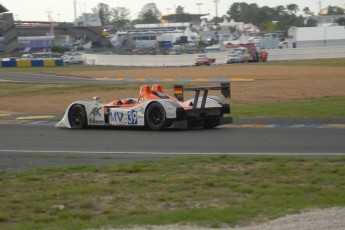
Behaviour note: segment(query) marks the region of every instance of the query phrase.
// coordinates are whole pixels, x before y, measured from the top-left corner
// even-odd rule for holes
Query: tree
[[[345,18],[339,18],[336,20],[336,24],[337,23],[341,26],[345,26]]]
[[[262,30],[269,31],[274,31],[278,30],[278,25],[276,23],[270,22],[266,22],[268,23],[263,23],[261,26]]]
[[[243,8],[247,7],[249,5],[246,3],[240,3],[237,2],[233,3],[230,7],[230,8],[227,12],[227,13],[230,17],[236,21],[240,21],[242,13]]]
[[[299,6],[295,4],[291,4],[287,5],[286,9],[294,13],[297,13],[299,10]]]
[[[278,15],[282,15],[286,12],[286,8],[282,5],[280,5],[274,8]]]
[[[139,13],[139,17],[138,18],[142,24],[149,23],[158,23],[161,13],[158,9],[155,3],[149,3],[145,5],[144,5],[142,9]]]
[[[317,21],[311,18],[308,18],[307,20],[307,24],[304,26],[309,27],[316,27],[317,25]]]
[[[342,15],[344,14],[344,10],[342,8],[335,6],[328,6],[328,13],[326,14],[331,15]]]
[[[92,9],[93,12],[99,15],[100,19],[102,23],[102,25],[108,24],[109,22],[109,17],[111,13],[111,9],[110,8],[107,4],[101,3],[100,2],[97,6]]]
[[[307,15],[313,15],[314,13],[310,11],[309,7],[305,7],[304,9],[303,7],[303,12]]]
[[[262,30],[285,30],[292,26],[304,26],[305,20],[302,15],[295,15],[299,10],[299,6],[295,4],[290,4],[285,7],[281,5],[272,8],[267,6],[260,7],[256,4],[249,4],[242,2],[243,3],[236,2],[231,5],[227,13],[232,19],[239,22],[252,23],[259,26]],[[308,19],[307,26],[315,25],[315,20]],[[305,12],[311,13],[309,9],[305,9],[304,13]]]
[[[304,18],[302,16],[298,16],[298,17],[294,14],[285,14],[279,18],[278,25],[279,29],[283,30],[287,30],[289,27],[294,26],[299,27],[303,27],[304,25]]]
[[[209,21],[215,24],[219,24],[219,23],[223,22],[223,17],[214,17]]]
[[[130,10],[124,7],[117,7],[111,9],[111,15],[112,19],[111,20],[111,24],[117,28],[119,30],[123,29],[123,28],[126,24],[130,22],[129,18]]]

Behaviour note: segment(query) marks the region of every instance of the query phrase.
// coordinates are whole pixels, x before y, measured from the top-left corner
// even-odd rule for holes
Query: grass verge
[[[327,97],[293,101],[284,101],[272,103],[252,104],[236,104],[232,103],[232,116],[239,118],[272,117],[297,118],[345,118],[345,97],[338,96],[340,97]],[[131,90],[136,91],[140,88],[139,83],[135,84],[100,83],[100,84],[45,84],[0,84],[0,99],[6,101],[7,98],[18,97],[18,101],[22,97],[29,98],[35,96],[40,96],[59,97],[59,95],[80,95],[80,98],[89,98],[82,95],[86,93],[93,92],[95,96],[105,92],[114,92],[114,98],[120,98],[126,92]],[[206,86],[210,83],[187,83],[184,87],[202,86]],[[175,83],[161,83],[162,87],[168,89],[172,89],[174,84]],[[187,98],[195,96],[190,93],[184,97]],[[65,107],[60,110],[64,111]],[[172,92],[168,92],[172,96]]]
[[[232,113],[234,117],[242,118],[273,117],[296,118],[345,118],[345,97],[325,97],[318,99],[311,99],[296,101],[286,102],[266,103],[262,104],[238,105],[233,106]]]
[[[158,161],[149,161],[100,167],[87,165],[29,170],[17,173],[0,172],[0,229],[84,229],[97,228],[101,226],[125,226],[151,224],[156,225],[175,224],[196,224],[200,226],[218,227],[224,224],[234,226],[262,222],[288,214],[297,213],[305,209],[345,206],[345,167],[345,158],[265,157],[248,158],[224,156],[215,157],[191,157],[169,158]]]

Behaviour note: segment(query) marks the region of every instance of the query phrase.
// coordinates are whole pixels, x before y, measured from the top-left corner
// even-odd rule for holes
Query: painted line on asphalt
[[[44,119],[48,119],[55,118],[55,116],[52,116],[48,115],[46,116],[33,116],[19,117],[15,119],[18,120],[33,120]]]
[[[154,155],[231,155],[235,156],[239,155],[243,156],[345,156],[345,152],[341,153],[340,152],[336,153],[330,153],[326,152],[318,153],[276,153],[272,152],[268,153],[250,152],[227,152],[221,153],[217,152],[213,153],[191,152],[187,152],[183,153],[179,152],[155,152],[133,151],[72,151],[66,150],[62,151],[58,150],[16,150],[10,149],[6,150],[2,149],[4,150],[0,150],[0,153],[35,153],[58,154],[131,154]]]
[[[13,114],[0,114],[0,117],[4,117],[11,116]]]
[[[35,73],[19,72],[12,72],[15,74],[32,75],[41,76],[45,77],[44,76],[50,77],[65,78],[69,79],[84,80],[88,81],[89,80],[94,80],[93,78],[79,77],[69,76],[57,75],[51,74]]]
[[[39,125],[50,124],[51,122],[52,121],[42,120],[34,120],[36,121],[32,120],[27,120],[29,121],[24,121],[19,124],[35,125]]]
[[[94,78],[97,80],[102,81],[106,81],[125,82],[225,82],[229,81],[234,82],[251,81],[255,81],[255,79],[239,78],[213,78],[209,79],[199,78],[195,79],[187,78],[180,78],[174,79],[166,78],[161,79],[155,78],[147,78],[149,79],[143,78],[129,78],[131,77],[125,78],[115,78],[107,77],[103,77],[101,78]]]
[[[239,124],[241,125],[235,124],[229,124],[224,126],[231,128],[345,128],[345,124],[290,124],[292,125],[288,124]]]
[[[0,124],[11,124],[9,125],[16,124],[21,124],[21,121],[11,120],[0,120]]]

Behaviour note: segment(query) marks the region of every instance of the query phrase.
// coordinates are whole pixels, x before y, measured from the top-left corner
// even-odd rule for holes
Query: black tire
[[[166,120],[166,115],[165,111],[163,107],[160,103],[155,102],[151,104],[147,108],[145,116],[146,122],[147,127],[151,129],[151,130],[158,131],[164,129],[166,126],[167,118]]]
[[[87,117],[86,112],[84,107],[80,105],[73,105],[70,109],[68,115],[69,121],[72,129],[82,129],[87,127]]]

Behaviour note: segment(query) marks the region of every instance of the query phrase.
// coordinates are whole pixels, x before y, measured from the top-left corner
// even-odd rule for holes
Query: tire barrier
[[[46,67],[50,67],[55,66],[55,60],[53,59],[47,59],[43,60],[43,66]]]
[[[42,61],[44,60],[31,60],[31,66],[34,67],[43,67],[44,62]]]
[[[56,60],[55,61],[55,66],[63,66],[64,64],[64,63],[62,59],[58,59]]]
[[[32,60],[22,59],[14,60],[16,59],[11,59],[9,60],[2,60],[0,63],[1,63],[0,67],[46,67],[63,66],[64,64],[63,60],[61,59],[42,59]]]
[[[16,61],[17,67],[31,67],[31,61],[29,60],[18,60]]]
[[[4,67],[16,67],[17,65],[15,60],[9,60],[7,61],[2,61],[1,66]]]

